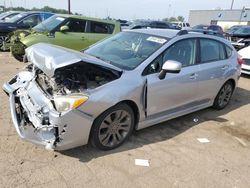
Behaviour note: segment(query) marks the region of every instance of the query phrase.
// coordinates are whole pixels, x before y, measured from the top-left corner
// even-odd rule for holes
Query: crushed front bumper
[[[18,134],[21,138],[36,144],[43,145],[48,149],[64,150],[87,144],[91,128],[93,121],[92,117],[76,109],[65,113],[60,113],[55,110],[51,101],[36,83],[31,72],[25,71],[15,76],[11,81],[3,85],[3,89],[9,96],[10,110],[13,123]]]

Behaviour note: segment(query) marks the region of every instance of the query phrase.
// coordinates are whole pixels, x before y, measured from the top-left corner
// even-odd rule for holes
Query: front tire
[[[222,86],[222,87],[216,97],[214,102],[213,107],[214,108],[218,110],[224,109],[228,104],[232,96],[234,88],[233,89],[233,85],[232,82],[228,81]]]
[[[93,126],[91,133],[91,141],[92,145],[102,150],[110,150],[118,147],[124,143],[128,138],[131,134],[134,128],[135,123],[135,119],[133,109],[132,111],[131,107],[124,103],[121,103],[112,107],[104,112],[94,121]]]
[[[24,60],[24,54],[12,54],[15,59],[21,62],[25,61]]]

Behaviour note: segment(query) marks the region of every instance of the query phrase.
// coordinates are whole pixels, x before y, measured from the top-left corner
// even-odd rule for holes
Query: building
[[[193,26],[200,24],[205,24],[209,25],[210,24],[214,24],[219,25],[225,29],[226,29],[234,25],[250,25],[250,8],[246,8],[244,7],[243,9],[227,10],[190,10],[189,15],[189,23]]]

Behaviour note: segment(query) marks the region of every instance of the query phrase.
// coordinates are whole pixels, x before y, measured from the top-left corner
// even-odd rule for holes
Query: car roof
[[[167,29],[154,29],[148,28],[150,29],[139,29],[129,30],[125,32],[134,32],[147,34],[151,35],[155,35],[161,37],[168,38],[172,38],[176,36],[178,34],[179,30]]]
[[[108,20],[96,18],[83,16],[70,14],[56,14],[56,15],[68,18],[84,19],[98,22],[110,23],[111,24],[119,23],[118,21],[112,20]]]

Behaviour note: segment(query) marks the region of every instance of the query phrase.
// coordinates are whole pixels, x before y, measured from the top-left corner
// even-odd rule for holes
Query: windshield
[[[8,22],[15,23],[22,19],[23,17],[27,15],[27,13],[22,13],[18,14],[9,19],[8,18]]]
[[[167,42],[167,38],[158,37],[147,34],[132,32],[122,32],[118,34],[91,47],[84,52],[88,54],[94,56],[107,62],[122,69],[131,70],[135,68],[139,65],[164,44]]]
[[[235,34],[250,34],[250,27],[242,27],[240,28],[233,33]]]
[[[33,28],[35,31],[42,32],[47,32],[45,31],[51,32],[53,30],[62,23],[65,19],[65,18],[60,16],[54,15],[56,16],[53,16],[49,18],[43,22],[39,24]]]

